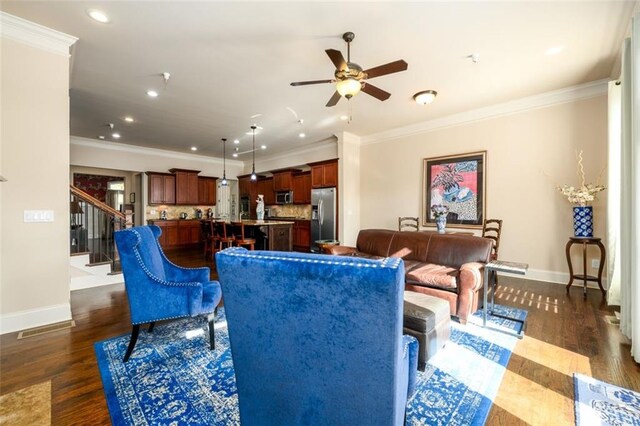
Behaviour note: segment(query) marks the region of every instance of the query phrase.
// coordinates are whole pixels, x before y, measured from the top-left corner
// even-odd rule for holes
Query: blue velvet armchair
[[[150,323],[148,331],[152,333],[155,321],[201,315],[208,315],[210,346],[214,350],[214,328],[215,310],[221,298],[220,284],[216,281],[210,281],[210,268],[185,268],[175,265],[166,258],[157,240],[162,231],[158,226],[141,226],[115,232],[115,239],[121,261],[133,327],[130,342],[123,361],[127,362],[136,344],[141,324]]]
[[[241,424],[250,425],[403,425],[407,399],[412,396],[417,372],[417,341],[412,337],[402,335],[403,317],[404,265],[401,259],[388,258],[381,261],[304,253],[249,251],[243,248],[230,248],[216,254],[217,269],[224,296],[230,343],[237,384]]]

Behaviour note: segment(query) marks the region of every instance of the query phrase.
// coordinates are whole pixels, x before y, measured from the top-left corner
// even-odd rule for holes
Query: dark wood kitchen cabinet
[[[311,170],[311,184],[312,188],[337,187],[338,183],[338,159],[310,164]]]
[[[197,205],[199,200],[198,197],[198,175],[199,171],[178,169],[170,169],[169,171],[175,175],[176,195],[176,205]]]
[[[273,172],[273,187],[275,192],[282,191],[289,191],[293,190],[293,172],[291,170],[287,171]]]
[[[185,245],[198,244],[200,241],[200,221],[196,220],[182,220],[177,222],[178,228],[178,245]]]
[[[308,172],[293,176],[293,204],[311,204],[311,174]]]
[[[276,204],[275,193],[273,183],[273,178],[265,178],[264,181],[264,196],[265,206],[274,205]]]
[[[176,202],[175,196],[176,186],[176,177],[171,174],[151,172],[147,172],[149,184],[148,197],[149,195],[149,205],[160,205],[175,204]]]
[[[293,251],[308,252],[310,249],[310,242],[311,238],[310,221],[308,220],[295,220],[293,228]]]
[[[198,177],[198,204],[201,205],[211,206],[216,204],[217,178],[215,177]]]
[[[177,221],[171,220],[167,221],[159,220],[154,221],[149,221],[149,224],[156,225],[160,227],[162,231],[159,240],[160,245],[164,248],[169,248],[178,245],[178,225]]]

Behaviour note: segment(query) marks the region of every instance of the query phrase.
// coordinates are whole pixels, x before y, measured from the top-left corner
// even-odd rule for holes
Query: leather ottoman
[[[451,329],[449,303],[444,299],[410,291],[404,291],[404,311],[403,332],[416,338],[419,343],[419,348],[418,369],[424,372],[427,361],[449,340]]]

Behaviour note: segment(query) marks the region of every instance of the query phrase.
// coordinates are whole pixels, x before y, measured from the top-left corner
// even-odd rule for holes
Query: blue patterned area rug
[[[625,425],[640,426],[640,393],[609,384],[581,374],[574,373],[575,414],[577,426],[621,426]]]
[[[220,308],[216,321],[216,351],[209,351],[206,320],[202,318],[184,319],[158,325],[152,334],[141,332],[135,350],[128,363],[124,364],[122,359],[128,345],[129,334],[94,344],[110,415],[114,425],[174,424],[179,425],[240,425],[237,393],[224,312]],[[484,425],[517,339],[518,338],[474,325],[482,322],[478,312],[466,327],[453,322],[450,341],[428,363],[425,372],[419,372],[416,392],[408,404],[407,425]],[[518,327],[519,323],[491,317],[493,327]],[[526,311],[498,306],[500,312],[525,318]]]

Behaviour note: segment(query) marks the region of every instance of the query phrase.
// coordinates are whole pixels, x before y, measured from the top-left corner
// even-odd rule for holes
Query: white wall
[[[568,269],[565,257],[565,245],[572,234],[572,207],[554,187],[558,184],[577,184],[575,150],[584,150],[584,163],[587,181],[594,181],[607,163],[607,97],[600,95],[469,123],[403,136],[378,143],[369,143],[361,146],[361,227],[396,229],[398,216],[420,216],[423,158],[465,153],[486,150],[487,198],[487,218],[499,218],[504,220],[500,251],[500,259],[525,262],[530,264],[529,278],[566,283]],[[595,236],[605,240],[606,196],[601,196],[594,206],[595,224]],[[595,250],[588,257],[595,258]],[[606,177],[605,173],[601,178],[602,183]]]
[[[76,40],[63,34],[44,29],[35,36],[22,37],[20,32],[30,25],[2,14],[1,69],[1,110],[0,174],[8,180],[2,183],[0,224],[1,234],[0,311],[1,315],[0,332],[4,333],[70,319],[71,315],[69,300],[69,140],[69,62],[68,47]],[[53,210],[54,222],[44,223],[24,223],[23,216],[24,210]],[[50,34],[54,34],[64,49],[37,48],[39,39],[45,38]],[[7,37],[8,29],[16,30]]]

